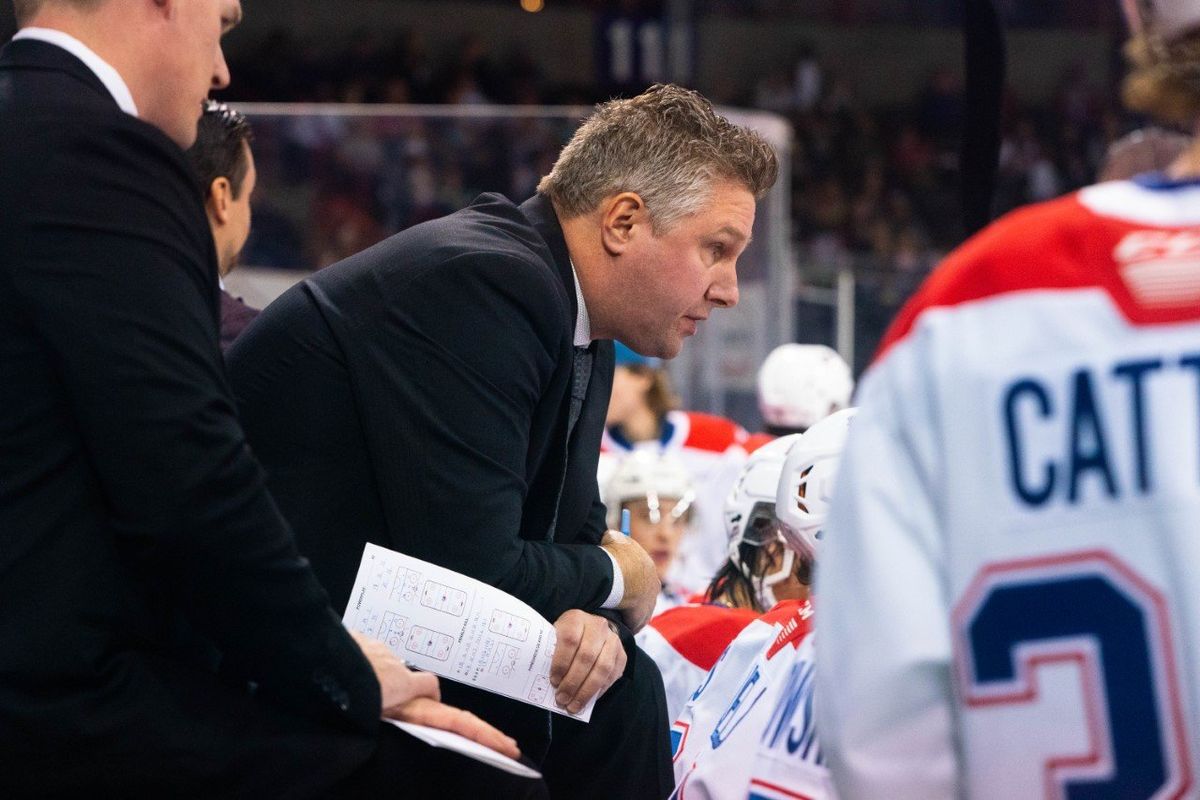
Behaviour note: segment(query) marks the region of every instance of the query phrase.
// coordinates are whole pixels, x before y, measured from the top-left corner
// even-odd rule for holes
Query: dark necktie
[[[547,541],[554,541],[558,515],[558,508],[566,476],[566,467],[569,457],[571,436],[581,413],[590,380],[593,360],[593,354],[590,347],[574,347],[568,422],[564,447],[563,473],[560,479],[558,494],[555,501],[555,511],[546,536]]]
[[[590,374],[592,369],[593,357],[590,347],[583,347],[575,346],[574,353],[571,393],[567,434],[568,442],[579,418],[590,380]]]

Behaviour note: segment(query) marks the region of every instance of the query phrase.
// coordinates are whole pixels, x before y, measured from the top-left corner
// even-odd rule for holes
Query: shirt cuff
[[[608,550],[601,548],[608,557],[612,563],[612,588],[607,598],[601,606],[602,609],[617,609],[623,598],[624,592],[624,584],[623,575],[615,558]]]

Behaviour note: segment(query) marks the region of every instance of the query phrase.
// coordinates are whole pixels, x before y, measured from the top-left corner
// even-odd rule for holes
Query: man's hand
[[[576,714],[593,698],[603,693],[623,674],[627,658],[622,644],[614,626],[605,618],[579,610],[569,610],[560,616],[555,624],[557,642],[550,669],[550,681],[556,690],[555,699],[558,705]]]
[[[515,740],[469,712],[428,698],[422,697],[410,701],[384,714],[389,718],[440,729],[458,734],[514,759],[520,757],[520,751]]]
[[[624,594],[618,606],[629,628],[635,633],[643,628],[652,615],[662,586],[653,561],[647,552],[630,537],[611,530],[605,533],[600,545],[615,558],[621,570],[624,581]]]
[[[360,647],[371,666],[380,684],[383,717],[391,717],[393,710],[417,698],[427,698],[436,701],[440,700],[440,692],[437,675],[410,670],[402,659],[397,658],[385,644],[356,632],[351,632],[353,637]]]
[[[469,712],[441,703],[437,675],[412,671],[381,642],[357,633],[352,633],[372,668],[380,684],[383,717],[432,727],[456,733],[513,758],[519,757],[520,753],[515,740],[507,736]]]

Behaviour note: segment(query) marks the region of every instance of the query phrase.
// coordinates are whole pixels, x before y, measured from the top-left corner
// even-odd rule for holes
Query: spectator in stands
[[[220,279],[220,346],[224,352],[259,312],[231,295],[224,287],[223,279],[237,266],[239,257],[249,235],[251,224],[251,203],[256,181],[256,167],[250,144],[253,138],[250,126],[244,115],[219,102],[207,100],[199,123],[196,141],[187,152],[205,197],[205,207],[217,254],[218,275]]]

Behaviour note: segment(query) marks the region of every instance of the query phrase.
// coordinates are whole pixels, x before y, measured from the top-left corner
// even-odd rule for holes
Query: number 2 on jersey
[[[1038,668],[1052,664],[1078,664],[1090,741],[1087,754],[1047,755],[1044,772],[1045,797],[1072,800],[1095,800],[1182,797],[1190,788],[1192,779],[1166,603],[1161,594],[1109,552],[1089,551],[985,566],[957,606],[954,616],[961,695],[968,708],[1030,703],[1038,699]],[[1048,718],[1040,730],[1053,731],[1060,722]]]

